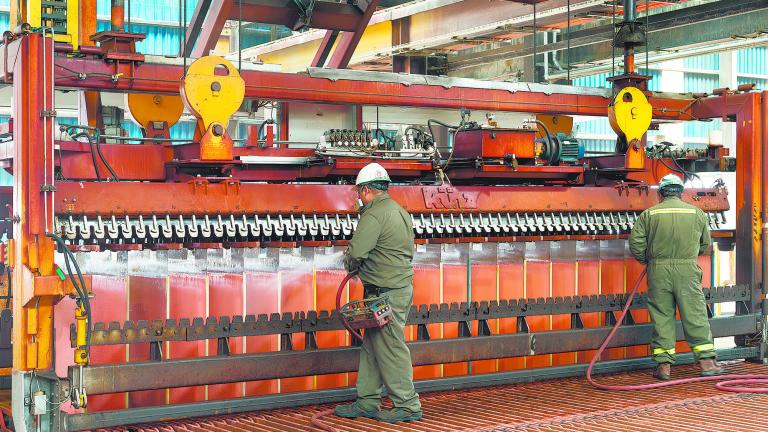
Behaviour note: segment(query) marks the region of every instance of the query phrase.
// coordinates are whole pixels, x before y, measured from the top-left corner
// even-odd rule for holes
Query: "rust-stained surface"
[[[768,396],[728,393],[716,390],[710,382],[639,392],[606,392],[592,388],[580,377],[535,383],[459,391],[437,392],[422,395],[424,417],[422,421],[389,425],[368,419],[348,420],[332,416],[326,417],[328,423],[341,431],[420,431],[506,432],[517,431],[704,431],[766,431],[768,426],[757,414],[768,404]],[[100,430],[104,432],[247,431],[313,431],[308,419],[313,414],[330,406],[313,406],[171,422]],[[616,384],[635,384],[651,382],[649,370],[600,377],[601,381]],[[728,373],[765,373],[766,367],[745,363],[727,365]],[[694,376],[697,371],[691,366],[680,366],[673,369],[674,378]]]

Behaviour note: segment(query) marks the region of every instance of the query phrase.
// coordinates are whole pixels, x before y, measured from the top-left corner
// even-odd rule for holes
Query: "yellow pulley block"
[[[642,91],[634,87],[627,87],[619,91],[608,111],[608,116],[613,130],[618,134],[625,137],[628,144],[632,144],[641,139],[648,129],[650,125],[652,117],[652,107],[645,95]]]
[[[170,95],[135,93],[128,93],[125,98],[125,104],[134,120],[146,130],[159,129],[158,127],[153,127],[153,123],[165,123],[165,127],[169,128],[178,122],[183,112],[184,104],[180,96]]]
[[[236,112],[243,102],[245,91],[245,83],[232,63],[220,56],[207,56],[199,59],[191,64],[184,79],[181,84],[181,95],[187,108],[198,118],[203,134],[200,145],[200,160],[231,160],[233,156],[233,143],[226,130],[230,117]]]

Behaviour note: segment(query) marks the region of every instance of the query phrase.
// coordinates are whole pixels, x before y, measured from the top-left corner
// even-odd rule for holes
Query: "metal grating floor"
[[[341,431],[385,432],[390,431],[424,432],[429,431],[495,432],[531,431],[768,431],[768,425],[761,414],[768,402],[768,395],[726,393],[715,390],[711,382],[638,392],[609,392],[596,390],[588,386],[581,377],[525,384],[447,392],[437,392],[422,395],[424,417],[422,421],[389,425],[368,419],[350,420],[329,416],[325,420]],[[254,431],[285,432],[314,431],[308,420],[312,414],[329,406],[314,406],[149,424],[101,430],[105,432],[249,432]],[[648,370],[600,377],[601,381],[614,384],[652,382]],[[743,362],[727,365],[728,373],[767,373],[768,368]],[[693,376],[698,372],[691,366],[680,366],[673,369],[673,378]]]

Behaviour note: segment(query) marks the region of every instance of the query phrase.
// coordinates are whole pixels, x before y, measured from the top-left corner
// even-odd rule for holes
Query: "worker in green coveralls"
[[[371,163],[360,171],[356,180],[356,187],[359,199],[361,217],[344,256],[344,264],[347,271],[358,275],[363,284],[365,297],[388,295],[393,314],[391,322],[381,328],[366,328],[360,354],[359,368],[356,386],[357,398],[355,403],[337,406],[334,411],[336,415],[347,418],[366,417],[390,423],[422,419],[421,405],[413,383],[413,372],[410,353],[404,338],[404,328],[413,298],[413,272],[414,236],[411,216],[387,194],[390,179],[385,169],[377,163]],[[381,397],[384,386],[395,407],[390,410],[380,410]]]
[[[661,380],[670,380],[671,366],[675,360],[676,324],[676,305],[679,310],[686,339],[701,369],[701,376],[712,376],[721,374],[724,370],[718,365],[708,318],[707,308],[702,290],[702,271],[697,262],[697,257],[706,253],[711,245],[707,216],[703,211],[682,201],[681,196],[684,189],[684,182],[676,174],[670,174],[662,178],[658,191],[662,199],[661,203],[644,211],[634,225],[629,240],[630,251],[636,259],[647,266],[648,294],[648,307],[653,324],[651,346],[653,358],[657,364],[653,376]]]

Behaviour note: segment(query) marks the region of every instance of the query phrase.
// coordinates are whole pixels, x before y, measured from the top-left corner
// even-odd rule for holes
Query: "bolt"
[[[215,124],[213,127],[213,134],[216,136],[222,136],[224,132],[224,131],[223,127],[219,124]]]
[[[221,89],[221,83],[217,81],[213,81],[211,84],[211,90],[217,92],[219,92]]]

